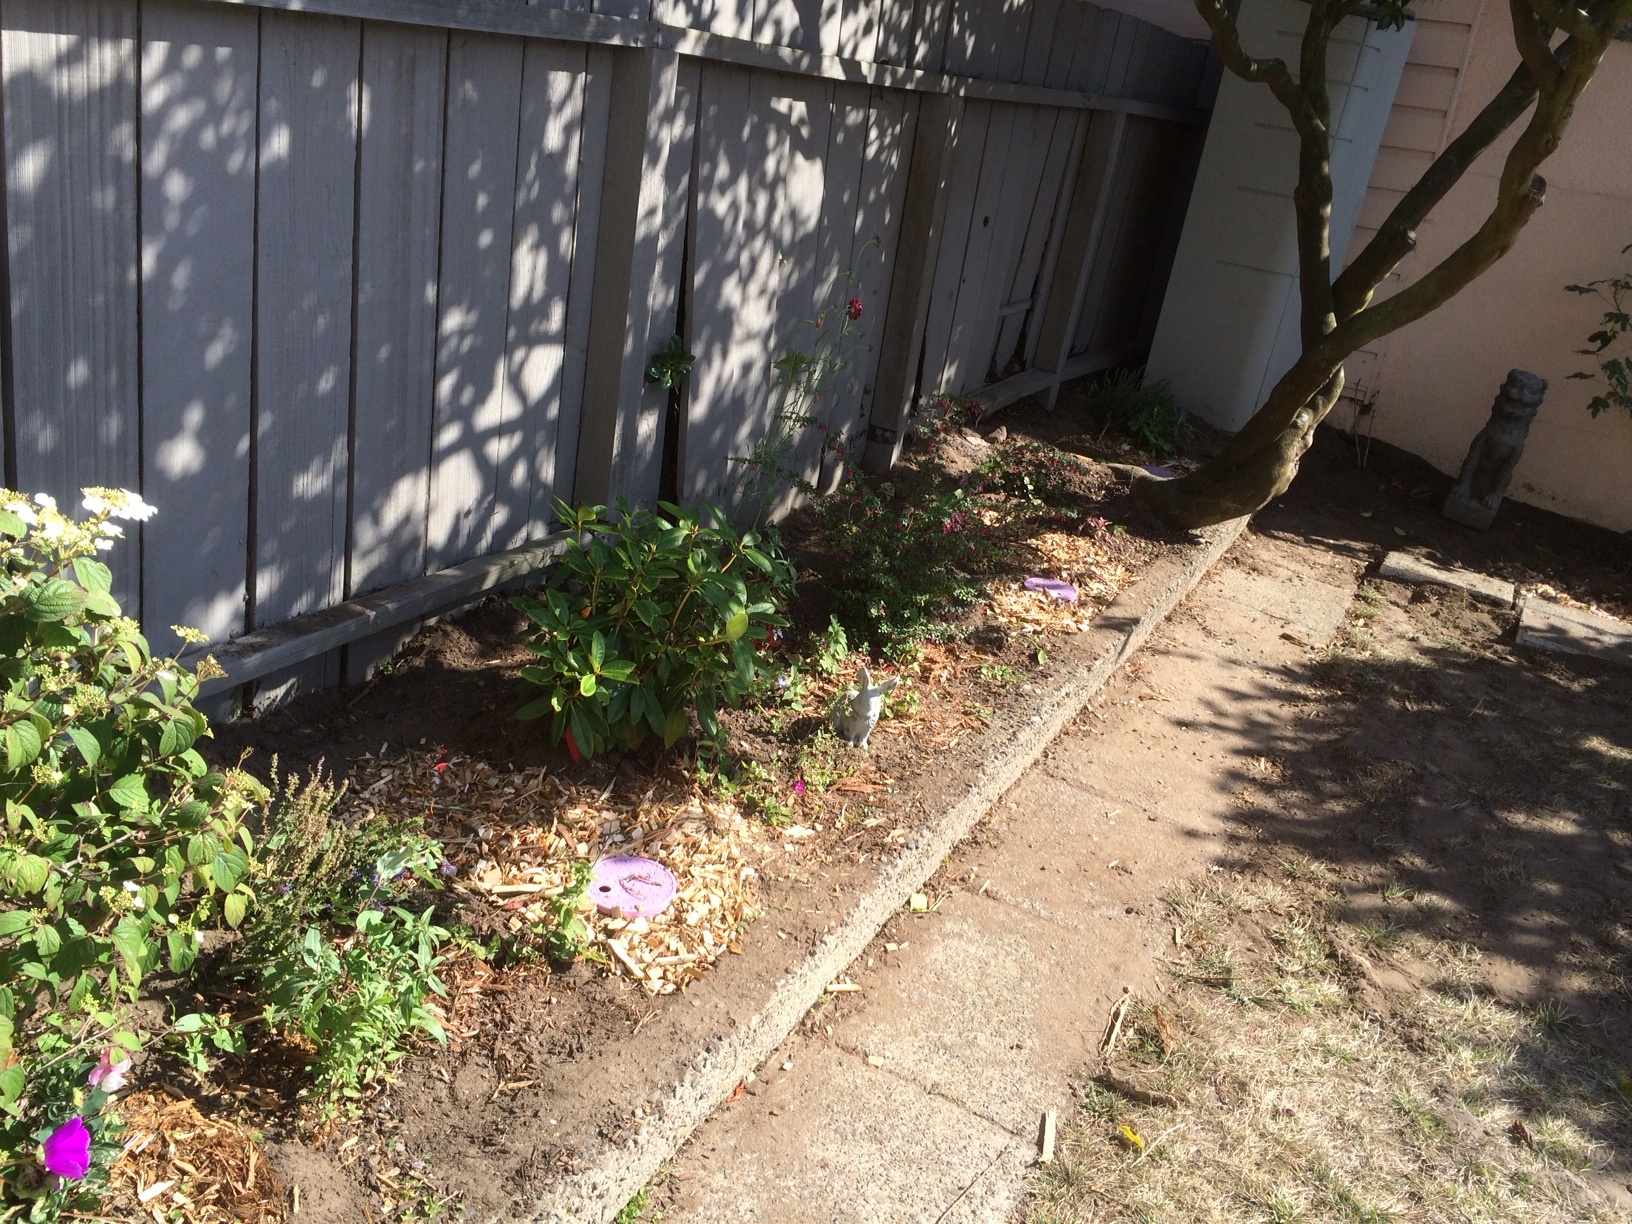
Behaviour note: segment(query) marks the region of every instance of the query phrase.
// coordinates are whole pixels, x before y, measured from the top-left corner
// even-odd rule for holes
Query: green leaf
[[[746,612],[739,612],[729,617],[726,623],[724,634],[726,641],[734,642],[743,636],[748,627],[749,619]]]
[[[160,755],[167,757],[176,755],[190,748],[197,738],[198,730],[191,717],[184,714],[173,718],[166,722],[161,732],[159,748]]]
[[[0,510],[0,532],[14,538],[20,538],[26,534],[26,526],[18,516],[9,510]]]
[[[126,914],[116,926],[111,935],[111,942],[124,961],[128,975],[133,982],[139,982],[145,967],[148,953],[147,937],[142,921],[134,916]]]
[[[189,864],[196,867],[205,865],[215,858],[220,848],[219,840],[209,833],[200,833],[189,837],[186,846],[186,857]]]
[[[58,578],[47,578],[42,582],[27,589],[22,597],[30,618],[43,622],[60,622],[83,611],[86,605],[86,593],[82,588]]]
[[[143,777],[138,774],[131,774],[117,780],[107,793],[107,797],[121,808],[139,811],[145,811],[149,805]]]
[[[580,693],[586,697],[593,696],[597,690],[596,676],[592,673],[586,672],[580,677],[579,686]]]
[[[242,852],[232,848],[226,848],[218,851],[213,857],[210,867],[211,877],[216,887],[224,892],[231,892],[243,878],[248,869],[248,859]]]
[[[52,925],[42,925],[34,931],[34,942],[39,955],[43,958],[50,959],[59,951],[62,945],[62,938],[60,932]]]
[[[87,766],[94,768],[101,757],[102,749],[100,742],[91,732],[81,726],[69,726],[65,731],[80,753]]]
[[[33,920],[33,916],[29,911],[15,909],[0,912],[0,938],[8,938],[19,934],[31,927]]]
[[[112,579],[110,570],[106,565],[92,558],[84,557],[75,560],[73,566],[75,577],[82,586],[88,589],[105,593],[111,591]]]
[[[233,892],[226,896],[223,902],[223,914],[228,926],[234,929],[238,928],[246,915],[248,902],[244,894],[237,892]]]
[[[172,971],[179,973],[186,972],[196,960],[197,946],[193,936],[182,932],[173,931],[166,935],[166,943],[169,955],[169,961]]]
[[[25,894],[38,893],[44,888],[50,876],[51,864],[49,860],[37,855],[24,855],[18,857],[11,870],[11,884],[17,890]]]
[[[85,612],[105,618],[114,618],[122,615],[122,607],[109,593],[93,590],[85,591]]]
[[[538,718],[550,712],[553,708],[553,697],[547,696],[535,700],[524,705],[516,712],[515,719],[526,721]]]
[[[19,1100],[27,1084],[26,1075],[23,1064],[19,1061],[0,1073],[0,1104],[9,1108]]]
[[[42,748],[41,736],[31,721],[22,720],[7,727],[4,732],[4,748],[8,772],[17,773],[36,759]]]

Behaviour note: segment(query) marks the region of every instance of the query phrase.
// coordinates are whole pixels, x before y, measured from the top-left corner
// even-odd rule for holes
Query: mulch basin
[[[257,1182],[237,1163],[232,1203],[257,1186],[283,1200],[263,1202],[259,1219],[275,1223],[296,1207],[307,1218],[339,1221],[419,1218],[431,1203],[460,1201],[469,1220],[531,1215],[553,1186],[651,1130],[671,1089],[700,1056],[749,1023],[824,937],[850,919],[853,905],[941,814],[976,789],[993,755],[1012,750],[1056,692],[1114,648],[1109,631],[1090,626],[1092,615],[1155,566],[1172,579],[1200,549],[1149,530],[1094,541],[1064,527],[1036,533],[957,643],[932,644],[903,676],[916,697],[885,716],[866,751],[839,747],[814,762],[801,754],[854,670],[812,677],[800,700],[777,709],[728,713],[732,752],[761,762],[785,810],[772,822],[744,794],[704,788],[680,756],[647,751],[575,764],[509,717],[514,670],[528,657],[513,644],[518,619],[501,601],[425,631],[391,674],[358,693],[319,693],[257,724],[221,728],[216,754],[279,753],[286,771],[324,759],[348,778],[347,811],[422,811],[454,869],[448,885],[461,919],[480,937],[526,931],[582,859],[640,854],[674,873],[678,894],[662,914],[633,919],[586,910],[590,953],[567,968],[538,963],[505,970],[465,954],[445,965],[447,1048],[425,1045],[395,1068],[395,1081],[365,1095],[356,1116],[319,1127],[286,1084],[178,1086],[210,1119],[231,1117],[264,1135],[271,1173]],[[139,1175],[124,1178],[133,1218],[217,1219],[180,1201],[204,1202],[182,1130],[168,1124],[163,1144],[144,1147]],[[1079,588],[1074,604],[1021,586],[1024,574],[1041,572]],[[1136,516],[1107,484],[1109,518]]]

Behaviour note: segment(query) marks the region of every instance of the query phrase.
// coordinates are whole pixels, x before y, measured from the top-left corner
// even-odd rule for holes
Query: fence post
[[[1090,114],[1089,128],[1068,203],[1068,214],[1059,253],[1039,325],[1036,368],[1059,376],[1064,369],[1080,322],[1090,271],[1100,244],[1127,124],[1127,114],[1097,111]],[[1052,411],[1059,392],[1060,380],[1057,376],[1048,389],[1046,405]]]
[[[612,76],[600,218],[594,264],[582,413],[572,501],[604,504],[620,494],[638,502],[656,498],[666,393],[646,385],[645,374],[651,350],[661,338],[653,337],[652,285],[659,270],[660,236],[666,199],[667,160],[679,126],[674,122],[679,56],[674,51],[615,47],[612,52]],[[655,428],[641,428],[642,417],[655,414]]]
[[[889,471],[899,457],[908,416],[913,406],[929,302],[938,259],[956,136],[963,110],[962,97],[926,93],[918,109],[888,306],[881,340],[872,411],[863,458],[863,470],[874,475]]]

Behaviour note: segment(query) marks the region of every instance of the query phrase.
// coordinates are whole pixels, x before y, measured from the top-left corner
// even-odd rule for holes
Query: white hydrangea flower
[[[107,522],[103,522],[97,526],[97,530],[98,534],[109,539],[115,539],[123,536],[123,529],[115,523]]]
[[[99,495],[87,492],[83,499],[84,508],[94,514],[100,514],[112,509],[111,503]]]
[[[112,539],[100,538],[94,541],[94,546],[97,551],[111,551],[113,547],[113,543]]]
[[[114,509],[112,513],[115,518],[145,522],[157,512],[157,508],[147,502],[137,493],[126,490],[119,490],[125,496],[125,505],[121,508]]]
[[[62,537],[64,530],[64,525],[60,519],[53,518],[46,521],[40,530],[40,534],[46,541],[54,541]]]
[[[35,494],[33,500],[39,506],[46,509],[56,509],[57,505],[56,499],[48,493],[40,492]]]
[[[4,508],[12,513],[26,525],[32,526],[38,524],[39,518],[32,506],[25,501],[20,500],[4,504]]]

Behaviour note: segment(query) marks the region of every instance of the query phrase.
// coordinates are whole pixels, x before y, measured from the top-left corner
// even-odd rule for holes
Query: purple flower
[[[792,789],[795,796],[801,796],[805,794],[806,790],[806,785],[803,778],[797,778]]]
[[[46,1170],[56,1176],[73,1180],[83,1179],[90,1168],[91,1136],[82,1119],[76,1115],[60,1126],[43,1142],[43,1163]]]

